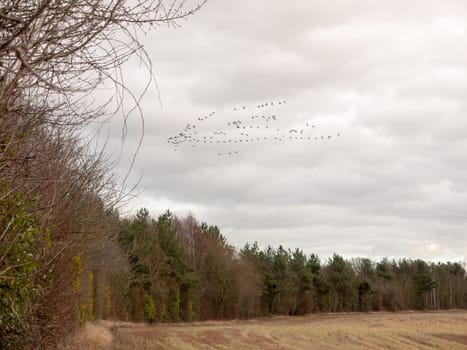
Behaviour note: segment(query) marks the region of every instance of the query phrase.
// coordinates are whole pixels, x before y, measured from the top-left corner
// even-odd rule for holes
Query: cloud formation
[[[155,215],[168,208],[177,213],[192,212],[199,220],[218,225],[230,241],[239,247],[247,241],[301,248],[308,253],[317,252],[324,258],[335,252],[348,256],[391,257],[462,260],[467,258],[467,194],[466,129],[467,47],[465,43],[467,4],[462,1],[363,1],[330,1],[319,3],[300,0],[277,2],[263,0],[211,1],[196,15],[176,30],[161,28],[142,39],[152,59],[162,98],[162,111],[154,93],[148,94],[142,103],[145,116],[145,138],[137,159],[134,177],[142,170],[141,195],[130,203],[130,207],[148,206]],[[223,156],[235,149],[222,144],[182,144],[175,152],[168,138],[183,131],[187,124],[197,124],[200,140],[220,130],[239,136],[231,121],[241,119],[245,125],[262,126],[254,133],[255,142],[235,144],[239,152],[233,157]],[[250,119],[259,103],[287,100],[287,105],[264,111],[264,115],[278,115],[270,130]],[[279,135],[293,129],[300,130],[307,122],[317,125],[304,136],[319,140],[286,139],[278,142],[270,131],[280,129]],[[139,88],[147,73],[132,61],[125,69],[130,87]],[[139,120],[130,120],[124,159],[129,159],[139,136]],[[215,111],[216,118],[203,124],[197,119]],[[118,136],[114,137],[110,147],[118,147]],[[320,140],[323,135],[334,135],[331,140]],[[247,110],[232,110],[245,105]],[[121,160],[122,173],[127,164]]]

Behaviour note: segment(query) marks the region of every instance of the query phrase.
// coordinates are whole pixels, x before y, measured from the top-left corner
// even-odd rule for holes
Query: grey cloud
[[[144,204],[156,211],[168,208],[181,213],[191,212],[199,219],[217,225],[237,247],[246,241],[303,248],[307,253],[316,252],[324,257],[336,252],[349,256],[404,256],[431,259],[459,259],[467,256],[466,219],[467,192],[466,139],[464,133],[467,128],[465,93],[467,78],[465,39],[467,4],[462,1],[365,1],[335,0],[321,3],[298,0],[287,3],[243,0],[211,2],[177,30],[160,29],[143,39],[153,62],[162,98],[162,110],[154,87],[141,103],[145,116],[143,145],[137,156],[132,181],[143,171],[139,197],[131,201],[131,209]],[[238,117],[248,120],[250,111],[234,112],[233,107],[243,105],[253,109],[259,102],[287,99],[287,106],[263,112],[277,115],[276,127],[285,131],[313,122],[317,128],[308,130],[312,142],[289,140],[282,142],[265,141],[239,145],[236,157],[217,156],[232,151],[231,145],[183,145],[174,150],[167,138],[177,134],[189,123],[197,124],[200,138],[221,128],[232,133],[226,124]],[[141,132],[141,122],[136,118],[130,119],[119,172],[124,174],[126,165],[131,159]],[[147,73],[134,61],[125,70],[131,88],[140,89]],[[120,121],[116,121],[110,136],[109,147],[119,150],[121,146]],[[196,118],[216,110],[216,118],[202,124]],[[321,135],[334,135],[327,142],[321,141]],[[257,135],[265,136],[270,131],[260,130]]]

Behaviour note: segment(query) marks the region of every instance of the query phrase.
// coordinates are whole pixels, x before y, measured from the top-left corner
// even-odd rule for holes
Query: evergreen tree
[[[334,254],[332,258],[329,259],[328,265],[326,271],[326,279],[332,287],[332,291],[334,295],[334,300],[332,308],[332,311],[350,311],[355,304],[354,299],[356,291],[353,287],[353,279],[355,274],[350,263],[337,254]]]

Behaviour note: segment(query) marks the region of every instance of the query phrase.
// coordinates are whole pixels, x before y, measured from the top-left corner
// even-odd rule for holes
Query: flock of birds
[[[182,147],[187,146],[192,148],[206,146],[217,146],[228,150],[216,152],[217,156],[234,156],[239,154],[242,146],[248,144],[263,142],[271,142],[302,141],[304,142],[329,140],[334,137],[339,137],[340,133],[327,134],[323,135],[318,133],[318,125],[309,121],[299,127],[289,128],[284,128],[280,126],[281,117],[275,114],[278,110],[286,105],[287,100],[262,102],[252,108],[244,105],[233,107],[232,111],[235,116],[235,119],[226,120],[213,112],[197,118],[197,123],[188,123],[181,131],[167,139],[167,142],[173,146],[173,150],[177,151]],[[208,128],[208,121],[211,121],[222,126]]]

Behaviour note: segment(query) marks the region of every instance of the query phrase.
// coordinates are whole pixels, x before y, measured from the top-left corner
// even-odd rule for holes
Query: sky
[[[239,248],[248,242],[303,250],[325,258],[337,253],[346,257],[391,258],[420,258],[432,261],[467,261],[467,98],[467,5],[466,1],[336,0],[320,1],[210,0],[200,11],[176,28],[161,27],[140,36],[153,65],[160,97],[154,83],[141,102],[144,119],[144,137],[129,178],[129,184],[139,182],[136,196],[125,207],[130,215],[138,208],[146,206],[154,217],[168,209],[178,215],[193,214],[199,222],[217,225],[230,243]],[[142,121],[136,116],[128,120],[128,130],[117,172],[125,175],[142,133]],[[124,65],[126,84],[135,91],[140,91],[149,77],[147,71],[136,59]],[[117,154],[121,147],[121,120],[113,120],[107,149]]]

